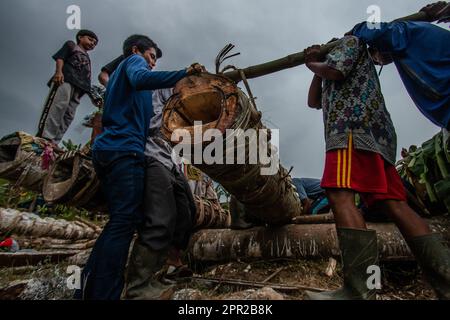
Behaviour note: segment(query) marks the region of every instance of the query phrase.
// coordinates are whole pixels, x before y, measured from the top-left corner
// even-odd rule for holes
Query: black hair
[[[129,57],[132,53],[132,49],[135,45],[136,46],[138,50],[142,53],[151,48],[154,48],[156,52],[156,58],[158,59],[162,57],[162,52],[155,42],[148,37],[144,35],[132,35],[125,40],[123,44],[123,51],[124,57]]]
[[[88,36],[95,39],[98,42],[99,41],[97,35],[93,32],[89,30],[83,29],[79,31],[76,36],[76,41],[78,45],[80,41],[79,38],[79,37]]]

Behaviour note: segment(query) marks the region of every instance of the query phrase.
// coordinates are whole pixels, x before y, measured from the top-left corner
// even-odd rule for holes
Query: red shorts
[[[324,188],[334,188],[351,189],[360,194],[367,206],[371,206],[378,201],[387,200],[392,200],[407,201],[407,196],[402,181],[395,167],[391,164],[385,161],[383,157],[378,153],[353,149],[350,136],[349,147],[346,149],[337,149],[326,153],[325,167],[321,185]]]

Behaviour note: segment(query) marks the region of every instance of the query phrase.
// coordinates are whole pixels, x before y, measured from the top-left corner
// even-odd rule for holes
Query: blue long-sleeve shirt
[[[127,151],[140,153],[144,153],[146,139],[148,131],[150,120],[153,115],[152,96],[152,90],[173,87],[180,80],[186,76],[186,70],[175,71],[171,72],[161,71],[152,71],[143,57],[139,55],[132,55],[123,61],[112,75],[109,81],[107,89],[102,121],[103,127],[103,133],[97,137],[94,143],[93,150],[102,151]]]
[[[450,128],[450,32],[444,29],[427,22],[401,22],[381,23],[380,28],[369,29],[368,23],[364,22],[354,26],[353,35],[359,38],[370,46],[377,48],[380,52],[391,54],[403,82],[410,96],[420,111],[436,125],[446,128]]]

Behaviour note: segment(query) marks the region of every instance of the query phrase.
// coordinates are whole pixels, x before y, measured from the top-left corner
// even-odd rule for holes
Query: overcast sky
[[[67,39],[74,39],[76,31],[66,29],[67,7],[74,4],[81,8],[81,27],[91,29],[99,36],[100,42],[95,51],[90,53],[93,64],[93,83],[97,83],[97,76],[102,66],[120,54],[123,40],[128,36],[136,33],[147,34],[162,48],[164,56],[158,63],[157,70],[177,70],[197,61],[205,65],[210,71],[214,70],[213,61],[219,50],[227,43],[233,43],[241,54],[229,62],[242,68],[282,57],[302,50],[309,45],[326,42],[333,37],[340,37],[355,24],[368,18],[367,7],[373,4],[380,6],[383,22],[413,13],[432,0],[403,0],[312,0],[308,1],[292,0],[169,0],[90,0],[57,1],[53,0],[0,0],[0,25],[2,44],[0,55],[0,137],[19,130],[35,134],[43,102],[48,92],[46,82],[54,72],[54,62],[51,57]],[[322,177],[324,151],[322,111],[311,110],[306,106],[307,94],[312,74],[303,66],[283,71],[251,81],[251,85],[264,121],[270,128],[280,128],[280,150],[282,163],[286,167],[294,166],[293,176]],[[394,66],[384,68],[381,78],[382,89],[398,135],[398,149],[423,142],[440,130],[430,122],[417,110],[402,84]],[[90,134],[89,129],[81,127],[82,118],[93,110],[88,98],[84,97],[77,111],[77,116],[65,137],[79,143],[86,142]]]

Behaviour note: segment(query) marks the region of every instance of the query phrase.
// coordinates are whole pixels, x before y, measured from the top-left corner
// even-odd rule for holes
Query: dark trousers
[[[171,246],[181,250],[186,249],[189,241],[196,213],[195,204],[190,188],[183,174],[174,169],[170,170],[157,160],[149,159],[146,161],[145,180],[144,205],[144,219],[138,230],[139,242],[157,251],[166,249]]]
[[[124,273],[130,244],[138,225],[142,220],[142,206],[144,186],[144,175],[145,159],[144,155],[130,152],[93,151],[93,161],[96,172],[101,182],[102,190],[107,201],[110,218],[108,222],[97,240],[82,274],[82,288],[75,293],[75,299],[98,300],[119,300],[124,284]]]

